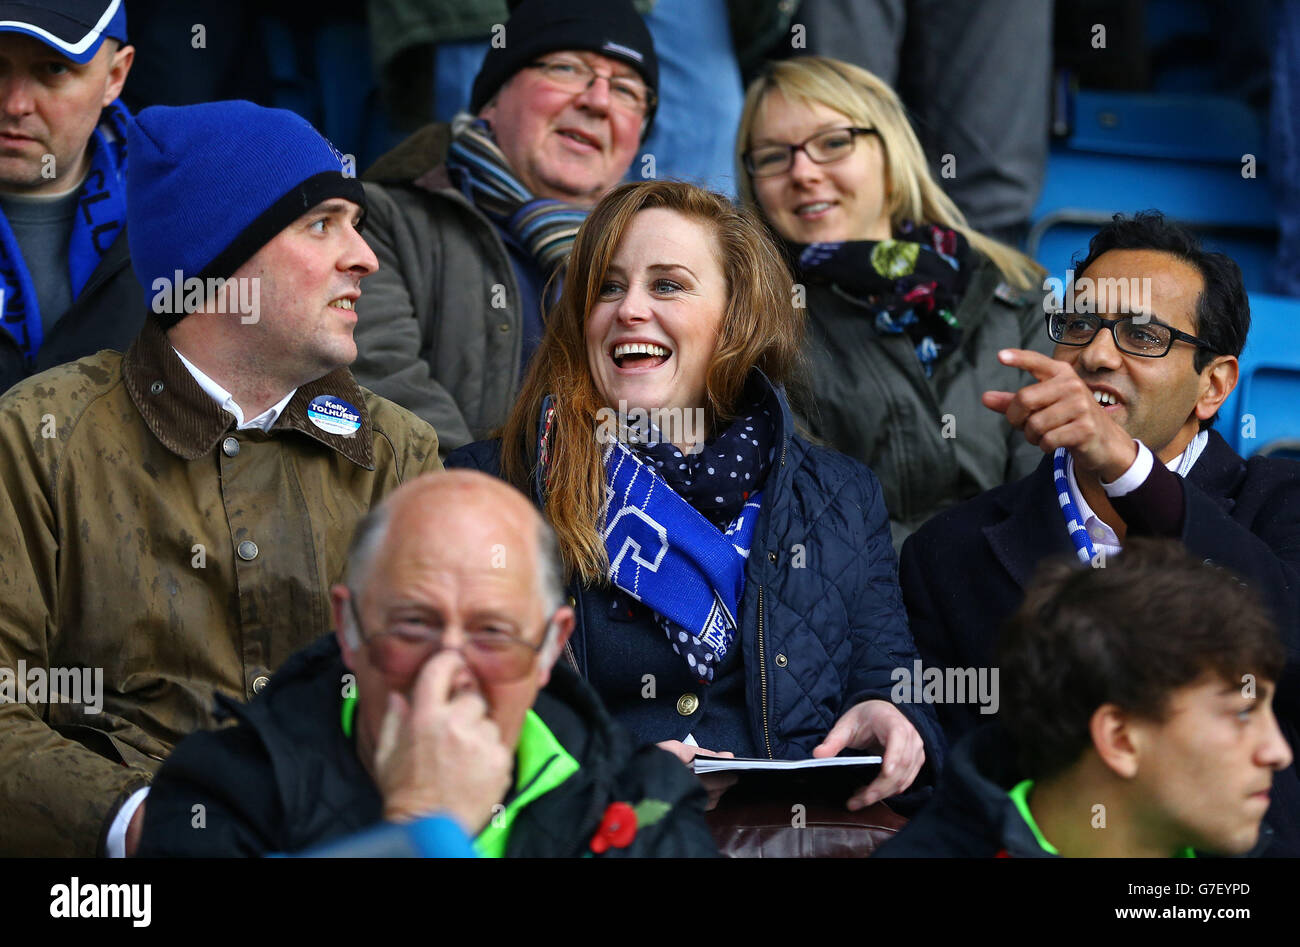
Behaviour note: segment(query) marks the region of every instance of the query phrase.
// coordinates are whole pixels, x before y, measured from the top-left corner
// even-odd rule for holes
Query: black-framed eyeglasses
[[[1047,314],[1047,325],[1050,338],[1057,343],[1072,346],[1084,346],[1089,345],[1103,327],[1110,329],[1117,348],[1123,352],[1140,357],[1159,358],[1167,355],[1175,341],[1184,341],[1215,353],[1215,348],[1206,341],[1156,321],[1147,315],[1131,315],[1110,321],[1089,313],[1069,313],[1059,310]]]
[[[655,101],[654,92],[641,80],[628,76],[611,76],[598,72],[581,60],[562,58],[531,62],[527,68],[539,70],[550,83],[566,91],[576,94],[584,92],[592,86],[597,78],[605,78],[609,84],[612,104],[624,111],[639,114],[646,114]]]
[[[843,159],[853,152],[857,138],[862,135],[879,134],[875,128],[855,127],[844,127],[822,131],[796,144],[781,144],[765,145],[749,150],[742,157],[745,168],[753,177],[766,177],[784,173],[792,167],[795,153],[802,150],[814,163],[827,164]]]
[[[540,645],[535,645],[508,633],[490,630],[475,630],[464,633],[465,643],[458,649],[468,665],[485,680],[506,683],[520,679],[527,675],[534,665],[536,658],[544,649],[551,623],[549,618]],[[415,674],[424,663],[443,648],[443,631],[415,626],[394,628],[366,635],[356,605],[356,594],[350,594],[348,602],[353,621],[364,645],[368,647],[372,660],[381,672],[399,677]]]

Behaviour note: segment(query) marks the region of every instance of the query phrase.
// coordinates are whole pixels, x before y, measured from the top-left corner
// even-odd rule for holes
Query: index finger
[[[854,726],[846,717],[841,717],[828,733],[821,743],[814,747],[811,755],[815,758],[827,758],[836,756],[848,745],[853,734]]]
[[[466,665],[461,654],[454,650],[445,650],[437,653],[425,663],[418,673],[411,695],[411,703],[415,706],[435,706],[448,704],[453,697],[453,687],[456,676]]]
[[[999,361],[1007,365],[1020,368],[1030,373],[1039,381],[1045,381],[1058,375],[1067,370],[1074,371],[1068,364],[1052,358],[1042,353],[1029,350],[1011,348],[999,350],[998,355]]]

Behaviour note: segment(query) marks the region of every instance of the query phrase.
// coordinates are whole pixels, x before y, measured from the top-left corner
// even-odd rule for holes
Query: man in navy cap
[[[139,330],[144,318],[125,235],[126,110],[117,98],[130,70],[135,50],[127,44],[124,0],[48,0],[42,3],[0,2],[0,327],[0,393],[34,372],[107,348],[124,349]]]
[[[474,83],[468,110],[450,123],[428,124],[382,158],[364,175],[370,206],[367,237],[381,265],[359,306],[357,379],[435,425],[444,452],[481,438],[505,421],[524,370],[542,335],[543,287],[561,265],[589,208],[623,179],[654,119],[659,70],[651,34],[629,0],[522,0],[496,32]]]

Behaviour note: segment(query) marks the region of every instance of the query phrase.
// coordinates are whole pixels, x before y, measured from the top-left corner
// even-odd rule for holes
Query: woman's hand
[[[876,779],[853,795],[847,802],[847,808],[852,811],[863,808],[904,791],[914,780],[926,760],[923,742],[914,725],[891,703],[877,698],[858,703],[843,714],[812,755],[816,758],[834,757],[846,748],[857,749],[884,748],[881,770]]]
[[[656,743],[659,747],[673,754],[689,767],[697,755],[726,758],[734,758],[734,753],[713,751],[685,744],[680,741],[669,740]],[[705,811],[713,810],[724,792],[738,781],[738,775],[734,773],[711,773],[698,776],[708,793],[709,801]]]

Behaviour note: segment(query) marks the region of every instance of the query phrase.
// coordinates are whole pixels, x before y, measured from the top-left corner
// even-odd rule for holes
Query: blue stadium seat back
[[[1246,103],[1231,97],[1201,94],[1143,93],[1092,90],[1079,90],[1072,99],[1073,131],[1067,142],[1071,150],[1185,161],[1214,162],[1241,167],[1243,155],[1252,154],[1262,160],[1265,146],[1263,118]]]
[[[1262,367],[1252,372],[1242,395],[1242,415],[1251,414],[1255,420],[1255,439],[1245,439],[1246,427],[1243,422],[1240,442],[1246,456],[1262,451],[1270,454],[1279,442],[1300,443],[1300,359],[1293,368]]]
[[[1095,223],[1082,223],[1066,220],[1051,226],[1043,232],[1031,254],[1048,270],[1049,275],[1064,281],[1075,257],[1081,261],[1086,256],[1088,243],[1106,217],[1099,217]]]
[[[1062,213],[1035,225],[1029,243],[1030,254],[1046,268],[1049,274],[1064,281],[1075,256],[1081,261],[1086,255],[1089,240],[1110,217],[1108,213],[1085,212],[1081,210],[1072,214]],[[1276,249],[1275,231],[1251,228],[1232,229],[1192,227],[1207,248],[1227,254],[1241,267],[1245,286],[1251,295],[1266,288]]]
[[[1114,214],[1154,208],[1193,228],[1241,264],[1249,290],[1263,289],[1275,250],[1276,216],[1274,199],[1263,166],[1264,140],[1260,115],[1241,102],[1226,97],[1127,93],[1082,90],[1071,93],[1072,134],[1051,147],[1042,192],[1033,213],[1027,250],[1056,276],[1064,273],[1074,252],[1084,249],[1091,234]]]
[[[1221,411],[1218,427],[1226,439],[1230,431],[1235,435],[1234,447],[1245,457],[1260,452],[1272,455],[1295,450],[1300,446],[1300,300],[1253,292],[1250,297],[1252,324],[1246,347],[1241,356],[1238,386]]]
[[[1199,225],[1272,230],[1276,225],[1274,197],[1257,163],[1255,177],[1244,177],[1242,162],[1188,161],[1077,151],[1058,143],[1050,151],[1042,192],[1030,218],[1036,223],[1049,217],[1082,220],[1088,215],[1105,219],[1115,212],[1129,213],[1154,207],[1175,219]]]
[[[1269,286],[1272,267],[1277,253],[1277,236],[1275,231],[1214,229],[1215,230],[1196,230],[1205,248],[1225,254],[1237,263],[1241,270],[1246,291],[1253,296],[1257,292],[1262,292]]]

